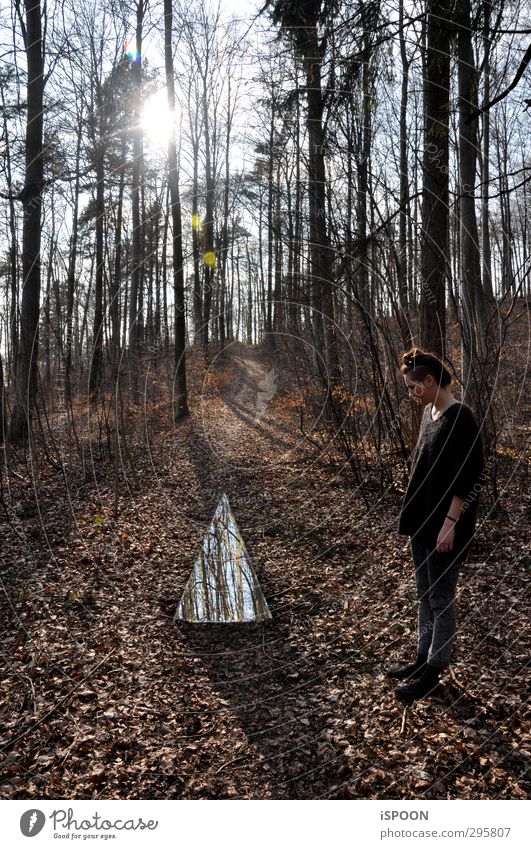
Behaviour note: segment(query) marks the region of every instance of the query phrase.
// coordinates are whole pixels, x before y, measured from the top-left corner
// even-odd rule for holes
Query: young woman
[[[460,567],[469,552],[473,539],[484,464],[481,436],[471,409],[451,394],[452,377],[441,361],[434,354],[414,348],[403,356],[402,375],[410,397],[424,408],[418,440],[413,456],[410,477],[400,513],[398,534],[411,536],[411,550],[415,573],[418,604],[418,626],[417,655],[415,663],[389,670],[389,678],[411,680],[395,689],[396,696],[407,703],[426,695],[436,689],[441,671],[448,667],[456,630],[455,594]]]

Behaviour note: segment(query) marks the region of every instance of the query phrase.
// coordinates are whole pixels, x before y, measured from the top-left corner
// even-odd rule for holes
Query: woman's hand
[[[452,551],[454,541],[455,523],[447,518],[443,524],[437,538],[436,551],[440,553]]]

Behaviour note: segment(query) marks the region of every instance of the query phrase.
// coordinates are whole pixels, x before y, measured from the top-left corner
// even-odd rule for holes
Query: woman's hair
[[[403,363],[400,368],[402,374],[411,373],[412,380],[422,380],[427,374],[431,374],[440,386],[444,387],[448,385],[452,382],[452,376],[438,357],[433,353],[424,351],[419,348],[415,347],[402,355]]]

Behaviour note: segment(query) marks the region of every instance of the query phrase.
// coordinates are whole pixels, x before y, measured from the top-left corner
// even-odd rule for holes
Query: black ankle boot
[[[442,669],[426,664],[422,673],[418,678],[406,684],[400,686],[395,689],[395,695],[401,700],[408,704],[412,703],[415,699],[420,699],[430,694],[434,694],[438,687],[438,681],[441,670]]]
[[[419,655],[418,652],[415,662],[401,667],[396,667],[387,671],[387,677],[394,679],[406,679],[412,677],[419,677],[422,673],[427,662],[427,655]]]

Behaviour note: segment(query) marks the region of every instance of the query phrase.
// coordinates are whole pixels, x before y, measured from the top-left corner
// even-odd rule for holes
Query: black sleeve
[[[481,474],[484,468],[483,450],[480,432],[473,415],[469,409],[462,407],[452,427],[452,433],[450,442],[452,454],[452,467],[453,471],[451,489],[452,495],[456,495],[466,500],[476,483],[481,483]]]

